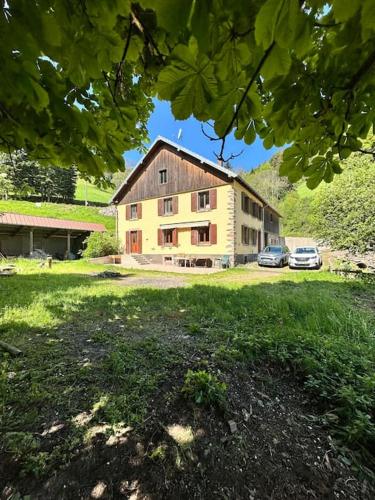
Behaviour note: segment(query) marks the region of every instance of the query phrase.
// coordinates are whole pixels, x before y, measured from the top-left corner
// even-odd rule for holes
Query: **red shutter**
[[[142,203],[138,203],[137,206],[137,218],[140,219],[142,218]]]
[[[172,232],[172,245],[174,246],[178,246],[178,232],[177,228],[174,228]]]
[[[126,220],[130,220],[130,205],[126,205]]]
[[[142,254],[142,232],[143,231],[139,230],[137,232],[137,239],[138,249],[138,253]]]
[[[172,208],[173,214],[178,214],[178,196],[174,196],[172,199]]]
[[[193,245],[197,245],[198,243],[198,233],[197,229],[193,228],[191,228],[191,244]]]
[[[195,192],[193,193],[191,193],[191,211],[193,212],[197,212],[197,193]]]
[[[217,207],[217,189],[213,189],[211,190],[210,191],[210,208],[212,209],[216,209]]]
[[[163,233],[162,229],[158,228],[158,246],[163,246]]]
[[[162,198],[160,199],[158,199],[158,215],[160,216],[164,215],[163,206],[164,208],[164,202]]]
[[[126,231],[125,236],[125,240],[126,244],[125,249],[126,254],[130,254],[130,231]]]
[[[213,246],[213,244],[217,244],[217,225],[215,224],[210,224],[210,242]]]

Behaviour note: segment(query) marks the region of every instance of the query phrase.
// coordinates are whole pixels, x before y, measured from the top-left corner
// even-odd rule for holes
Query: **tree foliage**
[[[26,197],[30,195],[36,195],[40,197],[42,201],[49,201],[57,198],[66,201],[74,200],[77,176],[76,167],[62,168],[50,165],[46,166],[42,166],[36,161],[30,158],[25,151],[19,150],[10,155],[3,154],[0,159],[0,165],[6,172],[11,188],[8,189],[7,194],[11,193],[15,196],[22,197]]]
[[[85,239],[84,243],[86,247],[82,254],[85,257],[89,258],[93,258],[116,254],[120,253],[120,249],[119,244],[115,236],[109,233],[105,232],[103,233],[95,232],[90,234],[91,235]]]
[[[313,230],[316,236],[323,239],[334,248],[341,249],[348,249],[354,251],[364,251],[370,249],[375,249],[375,189],[374,185],[375,171],[375,164],[373,160],[355,155],[347,161],[342,174],[332,185],[324,186],[317,192],[312,201]]]
[[[293,189],[293,184],[285,177],[281,177],[279,174],[279,169],[282,162],[282,152],[279,152],[272,156],[270,160],[264,163],[250,172],[241,172],[241,176],[261,195],[273,206],[277,207],[286,194]]]
[[[217,156],[222,160],[225,155],[225,139],[231,133],[248,145],[260,136],[266,148],[288,144],[280,172],[294,182],[305,176],[312,189],[323,179],[328,182],[341,170],[338,161],[363,148],[362,143],[374,122],[375,11],[372,0],[255,0],[251,2],[247,0],[140,0],[136,3],[129,0],[41,0],[37,2],[8,0],[0,12],[2,83],[0,90],[0,140],[2,149],[26,148],[37,158],[61,165],[77,164],[82,172],[99,178],[104,172],[123,168],[123,150],[141,147],[146,135],[146,122],[155,96],[170,101],[174,116],[179,120],[192,116],[211,125],[210,137],[218,146]]]

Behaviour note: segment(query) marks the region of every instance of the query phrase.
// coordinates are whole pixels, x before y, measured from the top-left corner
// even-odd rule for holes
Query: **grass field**
[[[319,410],[316,419],[325,424],[339,441],[367,458],[367,466],[371,465],[371,449],[374,445],[375,331],[375,287],[361,282],[348,281],[325,272],[289,272],[268,280],[251,279],[251,271],[242,268],[205,276],[184,276],[186,287],[159,290],[148,286],[121,286],[117,282],[93,277],[89,274],[111,266],[93,266],[85,261],[54,264],[52,270],[40,269],[35,262],[19,261],[19,274],[9,278],[2,278],[0,300],[0,338],[22,349],[23,357],[12,358],[0,352],[2,361],[0,375],[0,426],[5,432],[1,438],[0,453],[8,466],[8,482],[22,476],[42,479],[72,461],[92,457],[98,433],[109,439],[118,439],[119,429],[130,426],[144,438],[146,422],[155,418],[160,389],[163,395],[163,409],[179,392],[184,374],[189,368],[205,370],[227,380],[229,393],[236,393],[226,374],[233,373],[244,385],[250,367],[272,363],[304,384],[303,392],[317,402]],[[166,465],[164,454],[168,441],[158,441],[156,430],[144,451],[150,471]],[[177,448],[176,471],[195,463],[193,448]],[[161,277],[161,273],[131,271],[126,272],[138,278]],[[238,455],[241,444],[237,437],[234,455]],[[212,418],[202,410],[204,419]]]
[[[115,219],[116,218],[100,214],[100,208],[96,207],[88,207],[77,205],[61,204],[42,202],[40,206],[33,202],[13,200],[0,200],[0,211],[17,213],[35,216],[39,216],[52,217],[60,219],[78,220],[79,221],[100,223],[104,224],[108,231],[115,231]]]
[[[86,181],[78,177],[77,182],[76,191],[75,195],[75,199],[85,201],[87,195],[87,201],[95,203],[96,202],[105,203],[109,203],[110,199],[113,194],[113,190],[109,189],[102,189],[95,185],[88,182],[86,187]]]

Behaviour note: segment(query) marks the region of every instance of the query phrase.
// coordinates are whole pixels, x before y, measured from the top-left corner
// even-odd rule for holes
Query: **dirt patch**
[[[114,283],[121,286],[138,287],[148,287],[164,289],[169,288],[174,288],[183,287],[187,285],[186,281],[182,278],[178,277],[140,277],[135,276],[131,277],[126,277],[117,279]]]
[[[30,494],[31,499],[49,499],[130,498],[134,500],[147,499],[289,499],[371,499],[374,493],[368,484],[355,478],[349,468],[339,461],[328,435],[314,421],[314,408],[292,377],[270,367],[255,368],[251,370],[238,366],[218,374],[229,385],[228,410],[223,412],[198,407],[182,399],[180,391],[187,364],[179,366],[170,379],[163,385],[150,403],[149,416],[141,428],[136,431],[125,430],[109,438],[104,432],[97,432],[90,446],[80,452],[72,463],[55,473],[46,482],[25,480],[17,485],[21,494]],[[230,428],[229,420],[235,421],[235,427]]]

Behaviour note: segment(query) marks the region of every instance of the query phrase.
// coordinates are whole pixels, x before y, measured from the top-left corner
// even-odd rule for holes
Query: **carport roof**
[[[106,230],[105,226],[102,224],[60,219],[45,217],[33,216],[8,212],[0,212],[0,225],[33,227],[38,228],[45,228],[62,229],[74,231],[93,232],[93,231],[102,232]]]

